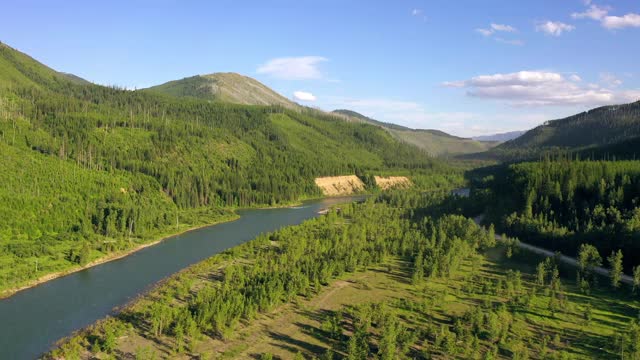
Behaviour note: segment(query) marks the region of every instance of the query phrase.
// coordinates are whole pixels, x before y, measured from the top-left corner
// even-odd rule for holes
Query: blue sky
[[[232,71],[254,77],[284,95],[306,105],[329,110],[346,107],[375,118],[418,128],[437,128],[463,137],[530,128],[546,120],[562,117],[600,105],[640,100],[640,3],[636,0],[529,0],[509,1],[487,0],[408,0],[256,1],[120,0],[97,2],[11,0],[3,4],[0,25],[0,40],[60,71],[71,72],[96,83],[141,88],[197,74]]]

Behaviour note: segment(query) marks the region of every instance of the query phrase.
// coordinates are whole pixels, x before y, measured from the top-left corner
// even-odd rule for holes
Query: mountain
[[[562,150],[563,151],[579,151],[588,153],[590,149],[595,149],[623,142],[640,136],[640,101],[633,103],[600,107],[562,119],[549,121],[527,132],[514,140],[508,141],[491,150],[487,155],[509,160],[537,157],[543,152]]]
[[[286,107],[285,99],[247,78],[232,74],[192,78],[164,86],[165,92],[188,93],[201,96],[168,96],[159,91],[130,91],[82,82],[49,68],[30,57],[6,45],[0,46],[0,219],[0,291],[22,286],[38,277],[75,268],[97,259],[116,254],[175,232],[229,218],[231,210],[240,207],[276,206],[322,195],[313,179],[323,176],[358,174],[366,179],[380,173],[409,172],[418,175],[452,172],[449,168],[423,151],[399,141],[386,130],[364,123],[348,122],[337,116],[310,109]],[[239,105],[223,101],[275,104],[279,106]]]
[[[362,122],[378,126],[386,130],[395,138],[405,143],[419,147],[434,156],[447,156],[482,152],[487,150],[495,145],[487,142],[481,142],[471,139],[458,137],[451,135],[439,130],[425,129],[414,129],[390,123],[383,122],[370,118],[351,110],[336,110],[331,113],[340,115],[351,121]]]
[[[472,139],[483,142],[504,142],[515,139],[519,137],[527,131],[511,131],[513,132],[508,132],[489,135],[480,136],[474,137]]]
[[[38,62],[29,56],[16,50],[0,41],[0,90],[12,86],[30,86],[39,88],[44,87],[54,88],[62,83],[66,83],[70,81],[67,76],[52,69]]]
[[[246,105],[278,105],[290,108],[296,108],[299,106],[291,101],[254,79],[235,73],[215,73],[207,75],[199,75],[169,82],[143,90],[158,93],[169,95],[176,97],[186,97],[202,99],[217,102],[222,102]]]

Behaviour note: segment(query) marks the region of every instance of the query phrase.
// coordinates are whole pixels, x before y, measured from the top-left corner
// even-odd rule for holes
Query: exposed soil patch
[[[328,196],[349,195],[364,190],[365,185],[356,175],[351,175],[347,176],[340,176],[316,178],[315,181],[316,185],[322,190],[323,194]]]
[[[383,190],[387,190],[393,188],[406,188],[412,185],[411,181],[407,177],[401,176],[395,176],[385,177],[375,176],[375,181],[377,186]]]

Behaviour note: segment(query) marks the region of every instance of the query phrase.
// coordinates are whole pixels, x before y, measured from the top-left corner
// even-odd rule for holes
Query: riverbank
[[[191,226],[186,227],[180,230],[156,235],[154,240],[140,244],[130,249],[115,252],[101,257],[90,262],[83,266],[77,265],[73,266],[61,271],[56,271],[25,282],[23,285],[13,287],[8,289],[0,290],[0,300],[8,298],[21,291],[29,289],[53,280],[79,272],[96,266],[123,258],[148,247],[153,246],[169,238],[176,236],[195,230],[216,225],[222,223],[234,221],[241,217],[237,214],[238,211],[254,209],[265,210],[283,208],[292,208],[301,206],[307,201],[312,201],[330,198],[336,198],[347,197],[349,196],[332,196],[306,197],[297,200],[276,205],[268,206],[255,206],[232,208],[223,209],[231,216],[222,216],[218,219]]]
[[[24,285],[0,291],[0,300],[8,298],[21,291],[29,289],[53,280],[66,276],[103,264],[123,258],[144,249],[158,244],[167,239],[199,229],[227,222],[231,222],[239,219],[241,217],[234,211],[230,212],[231,216],[222,218],[215,221],[188,227],[171,233],[160,235],[160,238],[155,240],[138,245],[130,249],[120,251],[105,255],[82,266],[79,265],[65,270],[47,274],[36,279],[29,281]]]

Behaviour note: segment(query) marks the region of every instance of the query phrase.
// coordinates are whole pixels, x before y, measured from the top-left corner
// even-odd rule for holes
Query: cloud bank
[[[536,26],[536,31],[543,32],[548,35],[555,36],[559,36],[563,34],[561,33],[573,31],[576,27],[562,22],[561,22],[548,21],[540,23]]]
[[[477,76],[467,80],[450,82],[442,84],[448,87],[465,88],[468,96],[485,99],[503,100],[513,106],[569,106],[576,105],[595,106],[636,101],[640,98],[640,90],[616,90],[611,88],[611,83],[602,86],[595,84],[582,86],[580,77],[574,74],[567,78],[560,73],[545,71],[522,71],[518,72]]]

